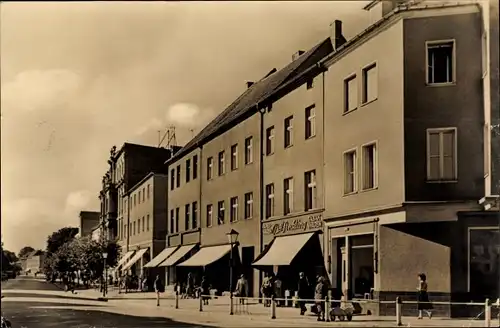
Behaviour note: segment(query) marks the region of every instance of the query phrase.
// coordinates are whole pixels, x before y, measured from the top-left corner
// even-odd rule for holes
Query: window
[[[136,194],[134,194],[134,203],[133,201],[135,207],[137,205],[137,201]]]
[[[344,80],[344,113],[351,111],[356,109],[358,105],[358,97],[357,82],[356,75],[353,75]]]
[[[181,167],[179,164],[176,169],[176,187],[178,188],[180,187],[181,175]]]
[[[207,227],[211,227],[213,223],[213,206],[212,204],[208,204],[206,210],[206,225]]]
[[[314,83],[312,79],[310,80],[308,80],[306,84],[306,89],[309,90],[313,88],[314,87]]]
[[[362,157],[361,161],[362,169],[362,177],[361,175],[362,183],[362,190],[367,190],[371,189],[376,188],[377,184],[377,153],[376,143],[365,145],[362,147],[362,151],[361,155]]]
[[[456,128],[445,128],[441,129],[427,129],[427,179],[430,181],[452,181],[457,180],[457,135]]]
[[[192,203],[192,229],[197,229],[198,227],[198,221],[197,223],[198,217],[198,205],[196,201]]]
[[[128,236],[130,237],[132,234],[132,228],[131,230],[132,225],[130,222],[128,225]]]
[[[190,180],[191,165],[191,161],[192,160],[188,159],[186,161],[185,176],[186,182],[187,184]]]
[[[138,194],[138,204],[141,204],[141,192],[139,189]]]
[[[209,157],[208,159],[207,157],[207,180],[211,180],[213,177],[213,157]]]
[[[171,169],[170,178],[170,184],[171,190],[174,190],[175,186],[175,170],[173,169]]]
[[[146,196],[146,189],[147,188],[143,187],[142,192],[142,201],[145,202]]]
[[[220,225],[224,224],[225,218],[225,206],[224,201],[220,201],[218,202],[218,206],[217,219],[218,225]]]
[[[251,164],[253,161],[253,137],[247,137],[245,140],[245,164]]]
[[[185,207],[185,231],[189,230],[190,222],[190,204],[186,204]]]
[[[274,152],[274,126],[272,126],[266,129],[266,155],[272,155]]]
[[[244,218],[247,219],[251,218],[253,215],[253,193],[251,192],[247,193],[246,193],[244,197],[245,199],[245,203]]]
[[[150,216],[148,213],[147,217],[146,226],[146,231],[149,231],[150,229]]]
[[[146,231],[145,230],[145,217],[142,217],[142,232]]]
[[[286,148],[292,146],[293,142],[293,116],[288,116],[290,117],[285,118],[284,123],[284,147]]]
[[[274,184],[272,183],[267,185],[266,186],[266,218],[270,218],[270,217],[274,216]]]
[[[133,224],[133,235],[137,234],[136,233],[136,221],[134,221]]]
[[[197,179],[198,171],[198,157],[199,156],[195,155],[193,157],[193,179]]]
[[[231,146],[231,170],[236,170],[238,167],[238,145],[236,144]]]
[[[286,178],[288,179],[284,179],[283,185],[284,193],[284,198],[283,207],[284,205],[283,214],[285,215],[289,214],[294,210],[292,209],[293,203],[293,178]]]
[[[305,177],[304,182],[305,180],[305,211],[306,211],[317,208],[317,197],[316,178],[316,174],[315,169],[311,171],[305,172],[304,177]]]
[[[175,222],[174,209],[171,209],[170,212],[170,233],[174,233],[175,231]]]
[[[362,71],[362,104],[367,103],[376,100],[378,96],[377,67],[375,63],[365,67]]]
[[[218,155],[218,175],[221,176],[225,174],[225,153],[224,151],[220,151]]]
[[[230,200],[230,222],[234,222],[238,220],[238,197],[232,197]]]
[[[305,123],[305,138],[308,139],[314,137],[316,134],[316,130],[315,109],[315,105],[313,105],[306,108],[305,113],[306,118]]]
[[[356,160],[357,162],[356,150],[352,150],[344,153],[344,195],[345,195],[357,192],[356,181]]]
[[[147,187],[147,198],[149,201],[150,195],[150,184],[148,184]]]
[[[453,83],[455,78],[454,73],[454,41],[449,41],[443,42],[440,41],[436,42],[426,42],[427,52],[427,84],[438,84]]]
[[[179,231],[180,215],[180,208],[177,207],[175,210],[175,232],[178,233]]]

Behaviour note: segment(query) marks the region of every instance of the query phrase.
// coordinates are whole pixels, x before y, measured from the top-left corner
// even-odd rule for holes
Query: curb
[[[108,302],[108,298],[102,297],[97,297],[96,299],[97,301]]]

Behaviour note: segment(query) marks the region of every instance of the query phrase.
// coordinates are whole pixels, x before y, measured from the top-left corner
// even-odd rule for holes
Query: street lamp
[[[233,245],[237,243],[238,238],[239,234],[236,230],[232,229],[231,230],[230,232],[226,234],[230,243],[230,280],[230,298],[231,304],[230,311],[230,315],[233,315],[233,308],[232,304],[233,300],[233,288],[232,290],[233,282]]]
[[[103,272],[104,276],[103,283],[104,284],[103,289],[103,297],[106,297],[107,285],[107,266],[106,262],[108,255],[108,253],[107,252],[103,252],[102,255],[104,263],[104,268]]]

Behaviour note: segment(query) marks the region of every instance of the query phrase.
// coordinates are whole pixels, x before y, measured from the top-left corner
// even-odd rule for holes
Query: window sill
[[[237,166],[236,168],[232,168],[231,171],[232,172],[238,170]]]
[[[359,192],[361,193],[368,192],[376,190],[378,190],[378,186],[376,186],[371,188],[361,189]]]
[[[304,139],[307,140],[314,139],[316,136],[316,134],[309,136]]]
[[[358,192],[359,191],[354,191],[349,193],[345,193],[344,192],[343,197],[345,197],[357,194]]]
[[[284,148],[285,150],[293,147],[293,144],[289,144],[291,145],[285,145]]]
[[[458,183],[458,180],[427,180],[426,183],[433,184],[441,184],[454,183]]]
[[[346,111],[343,112],[342,115],[343,116],[347,115],[357,110],[358,108],[357,106],[356,108]]]
[[[266,152],[266,156],[270,156],[274,155],[274,150],[273,152],[267,153]]]
[[[431,83],[427,82],[426,85],[428,87],[445,87],[456,86],[456,82],[452,82],[438,83]]]
[[[245,164],[245,165],[249,165],[253,164],[253,161],[246,163]]]
[[[373,99],[372,100],[361,103],[361,107],[367,106],[368,105],[378,100],[378,96],[377,98]]]

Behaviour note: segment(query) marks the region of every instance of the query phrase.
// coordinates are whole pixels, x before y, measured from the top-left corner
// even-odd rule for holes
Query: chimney
[[[292,61],[294,61],[298,58],[303,54],[306,52],[302,50],[298,50],[297,52],[292,55]]]
[[[249,88],[255,83],[251,81],[247,81],[246,84],[247,88]]]
[[[331,25],[330,23],[331,32],[331,36],[332,44],[334,48],[334,50],[336,50],[342,46],[346,41],[345,37],[343,36],[342,29],[342,21],[338,20],[335,20]]]

